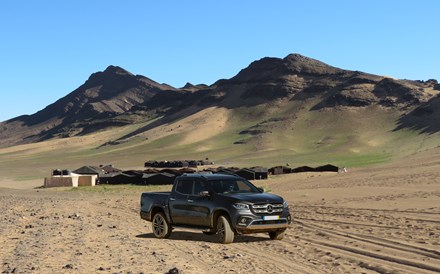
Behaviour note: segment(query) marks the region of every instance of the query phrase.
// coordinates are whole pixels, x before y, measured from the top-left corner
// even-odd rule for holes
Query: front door
[[[192,194],[188,197],[189,209],[191,217],[190,221],[193,225],[204,226],[210,226],[210,205],[212,203],[209,197],[200,196],[201,191],[209,191],[209,188],[206,182],[200,181],[194,181]]]

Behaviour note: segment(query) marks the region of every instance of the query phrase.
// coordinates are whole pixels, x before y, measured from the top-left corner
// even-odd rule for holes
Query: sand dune
[[[118,193],[74,191],[50,189],[0,189],[0,208],[2,212],[0,225],[1,259],[0,271],[7,273],[166,273],[175,267],[182,273],[431,273],[440,272],[440,164],[437,151],[432,151],[386,166],[355,169],[343,174],[329,174],[307,173],[272,177],[269,181],[254,182],[258,185],[267,185],[275,193],[283,195],[289,202],[294,221],[283,241],[271,241],[266,234],[238,236],[233,244],[227,245],[218,244],[215,237],[188,230],[175,230],[170,239],[162,240],[154,238],[149,224],[139,218],[139,190],[129,190]]]

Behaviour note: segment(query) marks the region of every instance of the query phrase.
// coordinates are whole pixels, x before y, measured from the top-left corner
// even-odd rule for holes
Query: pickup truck
[[[174,228],[180,227],[197,229],[208,235],[216,234],[219,242],[225,244],[232,243],[236,234],[267,233],[272,240],[281,240],[291,221],[291,217],[287,203],[282,197],[268,193],[264,193],[263,189],[257,187],[243,178],[234,175],[216,174],[185,174],[176,178],[171,192],[146,192],[141,194],[140,209],[140,217],[152,223],[153,234],[158,238],[168,238]]]

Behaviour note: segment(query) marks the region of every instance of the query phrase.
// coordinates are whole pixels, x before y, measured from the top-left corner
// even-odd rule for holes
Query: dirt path
[[[283,176],[265,182],[275,193],[283,195],[289,202],[294,221],[282,241],[272,241],[264,234],[237,236],[234,243],[226,245],[216,243],[216,237],[188,230],[175,230],[169,239],[160,240],[153,237],[150,224],[139,218],[139,193],[135,191],[118,193],[93,193],[78,191],[0,189],[0,270],[4,273],[166,273],[175,267],[182,273],[440,273],[440,163],[411,168],[357,170],[349,174],[307,174]]]

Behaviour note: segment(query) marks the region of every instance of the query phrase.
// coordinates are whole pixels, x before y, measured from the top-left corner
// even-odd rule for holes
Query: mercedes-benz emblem
[[[273,212],[273,208],[272,205],[268,205],[267,207],[267,211],[268,213],[272,213]]]

